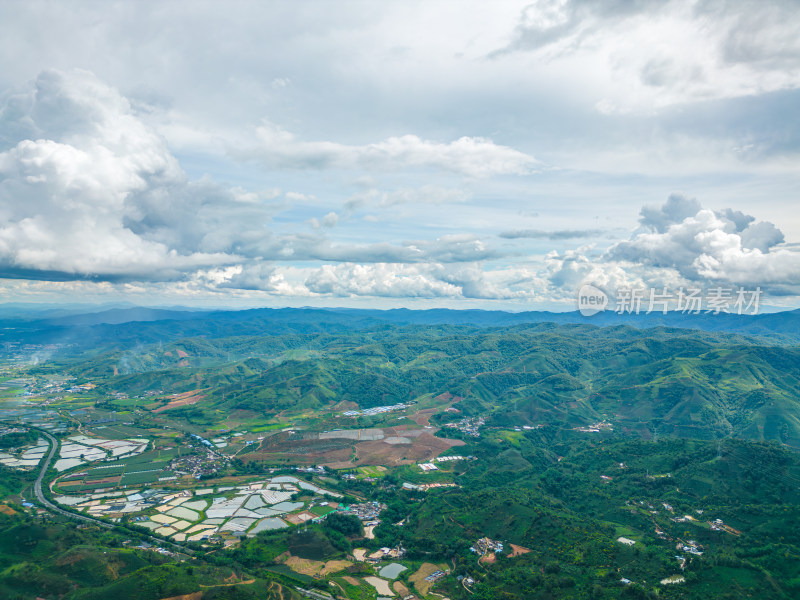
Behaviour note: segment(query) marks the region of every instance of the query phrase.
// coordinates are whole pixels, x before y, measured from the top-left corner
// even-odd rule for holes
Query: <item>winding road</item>
[[[50,450],[40,469],[39,474],[34,484],[34,493],[38,502],[50,511],[63,515],[76,520],[92,523],[108,529],[113,529],[113,525],[91,517],[76,514],[65,510],[57,506],[48,500],[44,495],[42,489],[43,481],[52,460],[58,448],[58,442],[51,434],[43,430],[38,431],[47,438],[51,445]]]
[[[46,437],[51,445],[50,450],[40,469],[39,474],[34,484],[34,493],[38,502],[48,510],[72,519],[88,523],[94,524],[107,529],[114,529],[115,525],[104,521],[87,516],[77,514],[63,509],[50,502],[44,495],[42,489],[44,478],[49,468],[50,464],[58,449],[58,440],[45,430],[37,429],[41,434]],[[174,543],[152,536],[147,535],[137,531],[138,535],[146,537],[160,546],[168,545],[178,549],[183,553],[191,555],[196,554],[193,550],[186,548]]]

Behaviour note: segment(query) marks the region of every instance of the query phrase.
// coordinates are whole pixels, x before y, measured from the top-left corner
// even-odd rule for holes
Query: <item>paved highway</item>
[[[67,511],[57,506],[48,500],[44,495],[42,489],[43,481],[52,460],[58,449],[58,442],[51,434],[43,430],[38,430],[41,434],[47,438],[51,445],[50,450],[46,458],[42,464],[39,474],[34,484],[34,491],[37,501],[48,510],[62,515],[75,520],[94,524],[107,529],[112,529],[116,526],[101,520]],[[164,540],[137,532],[137,534],[145,536],[159,546],[171,546],[178,549],[183,553],[192,555],[195,551]]]
[[[58,449],[58,442],[51,434],[43,430],[39,430],[41,434],[45,436],[51,444],[49,452],[41,467],[39,474],[34,485],[34,492],[38,502],[49,510],[63,515],[76,520],[92,523],[108,529],[113,529],[112,525],[103,521],[86,516],[76,514],[65,510],[55,505],[46,498],[42,491],[42,487],[43,481],[52,460]]]

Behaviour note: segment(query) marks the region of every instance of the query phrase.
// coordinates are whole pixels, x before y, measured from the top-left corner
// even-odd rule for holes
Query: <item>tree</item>
[[[361,534],[362,529],[360,520],[355,516],[335,512],[328,515],[325,521],[325,526],[339,532],[346,536],[353,536]]]

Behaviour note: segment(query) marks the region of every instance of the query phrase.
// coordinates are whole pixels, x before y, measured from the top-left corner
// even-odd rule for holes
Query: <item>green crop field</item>
[[[138,485],[157,482],[161,478],[168,477],[174,475],[171,471],[160,470],[157,471],[126,472],[122,477],[120,485]]]

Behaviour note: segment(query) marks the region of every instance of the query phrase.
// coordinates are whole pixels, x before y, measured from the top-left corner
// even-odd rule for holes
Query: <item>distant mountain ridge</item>
[[[372,328],[383,324],[402,325],[460,325],[484,328],[536,323],[581,324],[603,327],[627,325],[642,329],[661,327],[732,333],[763,338],[779,344],[800,344],[800,310],[755,315],[717,314],[683,314],[678,312],[642,314],[619,314],[607,311],[587,318],[576,311],[559,313],[543,311],[518,312],[475,310],[431,309],[424,310],[396,309],[385,310],[337,308],[264,308],[241,310],[214,310],[206,311],[141,307],[117,308],[89,313],[21,316],[19,306],[15,306],[15,316],[3,317],[4,312],[0,305],[0,342],[43,343],[69,343],[84,346],[117,341],[147,343],[189,337],[228,337],[238,335],[274,335],[290,332],[332,332]]]

